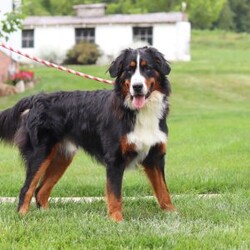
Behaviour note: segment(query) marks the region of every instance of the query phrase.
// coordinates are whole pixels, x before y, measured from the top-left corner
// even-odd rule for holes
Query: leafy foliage
[[[130,14],[137,13],[160,12],[167,12],[175,9],[178,8],[180,9],[181,4],[181,0],[175,0],[177,1],[171,0],[160,0],[156,1],[142,0],[126,0],[122,1],[114,1],[107,6],[107,11],[109,14],[122,13],[132,13]]]
[[[102,2],[106,2],[107,1],[95,0],[91,1],[81,0],[70,0],[72,1],[64,0],[38,0],[34,1],[30,0],[24,0],[22,1],[25,6],[24,12],[28,15],[39,15],[37,16],[46,15],[73,15],[74,13],[72,6],[74,5],[81,4],[86,4],[91,2],[94,3]]]
[[[235,30],[239,32],[250,32],[250,0],[229,0],[229,3],[232,10],[234,14],[233,21],[235,25]]]
[[[218,19],[214,24],[214,27],[217,28],[224,30],[234,30],[235,28],[235,24],[233,20],[235,14],[232,10],[228,2],[227,1],[222,9],[222,10]]]
[[[212,24],[217,20],[224,5],[226,1],[227,0],[205,0],[207,1],[199,0],[189,0],[187,1],[188,5],[188,10],[189,16],[194,28],[204,29],[209,28],[211,28]]]
[[[1,20],[0,23],[0,38],[5,38],[3,39],[8,40],[9,34],[18,30],[22,27],[22,21],[24,16],[22,15],[20,11],[17,10],[17,11],[10,12],[5,14],[5,19]]]
[[[97,60],[100,55],[99,49],[98,49],[97,45],[90,43],[85,42],[81,42],[73,46],[73,48],[69,50],[66,56],[66,60],[65,63],[72,64],[83,64],[81,65],[95,64]]]

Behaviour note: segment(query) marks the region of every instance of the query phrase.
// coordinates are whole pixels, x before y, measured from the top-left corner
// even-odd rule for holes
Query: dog
[[[111,64],[108,70],[111,76],[115,79],[113,90],[79,91],[67,92],[43,93],[22,99],[13,107],[0,112],[0,139],[17,145],[24,160],[26,169],[26,178],[19,195],[18,212],[23,215],[28,212],[32,196],[34,195],[39,208],[49,208],[48,200],[54,186],[63,175],[79,148],[83,149],[106,167],[106,197],[108,214],[111,219],[118,222],[123,220],[122,209],[122,182],[124,171],[131,166],[141,164],[150,182],[161,209],[168,211],[175,210],[167,187],[164,174],[166,146],[168,131],[166,120],[169,109],[168,97],[171,91],[170,84],[167,76],[171,70],[169,64],[158,50],[152,47],[145,47],[137,49],[125,49]]]

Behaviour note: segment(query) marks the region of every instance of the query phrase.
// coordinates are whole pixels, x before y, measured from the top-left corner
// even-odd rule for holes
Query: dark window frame
[[[134,42],[141,41],[146,42],[151,45],[153,45],[153,28],[152,26],[149,26],[145,27],[133,27],[133,38]]]
[[[22,48],[34,48],[34,29],[24,29],[26,30],[22,30]]]
[[[95,42],[95,28],[75,28],[75,42],[76,44],[82,42],[96,43]]]

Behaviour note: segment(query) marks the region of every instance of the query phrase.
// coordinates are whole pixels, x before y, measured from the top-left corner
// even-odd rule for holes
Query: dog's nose
[[[133,85],[133,88],[136,93],[140,93],[142,91],[143,85],[142,83],[137,83]]]

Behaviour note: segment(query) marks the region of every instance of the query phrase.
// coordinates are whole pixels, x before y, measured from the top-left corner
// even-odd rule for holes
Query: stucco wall
[[[45,59],[52,60],[56,60],[54,61],[58,62],[62,61],[65,57],[66,53],[75,43],[75,32],[73,27],[67,26],[61,26],[57,27],[40,27],[35,29],[34,38],[35,36],[35,48],[33,49],[33,53]]]
[[[121,50],[129,46],[132,42],[132,27],[127,25],[101,25],[97,27],[96,28],[96,43],[106,55],[112,57],[112,56],[116,56]]]
[[[179,22],[175,24],[169,24],[155,25],[154,28],[154,46],[160,50],[166,57],[168,60],[173,61],[177,60],[184,61],[188,61],[191,59],[190,54],[190,45],[191,27],[189,22]]]
[[[34,46],[36,47],[30,49],[22,48],[22,50],[33,55],[41,57],[47,60],[51,60],[55,62],[61,62],[65,56],[67,51],[75,44],[75,28],[72,26],[40,26],[35,28],[34,35],[35,41]],[[189,44],[190,42],[190,24],[187,22],[180,22],[173,24],[158,24],[153,26],[153,46],[162,52],[169,61],[178,60],[182,60],[186,61],[190,60]],[[95,42],[100,48],[106,60],[102,60],[103,63],[106,63],[113,58],[123,49],[129,47],[133,47],[133,32],[132,25],[120,25],[112,24],[108,25],[99,25],[95,27]]]

